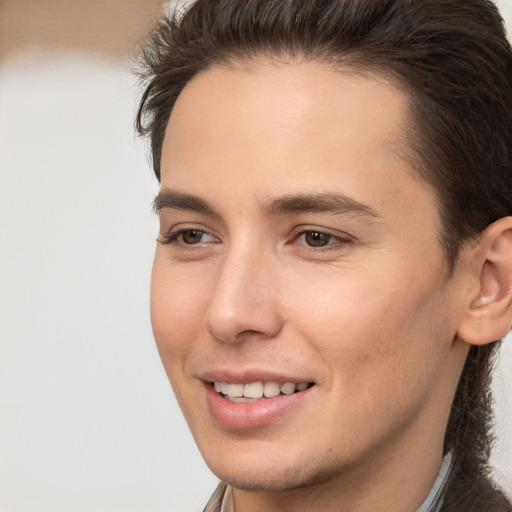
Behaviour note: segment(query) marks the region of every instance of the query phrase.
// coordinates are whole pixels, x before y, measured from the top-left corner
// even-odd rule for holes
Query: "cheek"
[[[343,279],[329,279],[310,287],[308,295],[288,294],[294,298],[295,323],[302,326],[304,338],[310,341],[321,356],[325,365],[331,369],[332,386],[339,386],[346,390],[359,393],[366,388],[369,396],[378,395],[383,382],[398,386],[418,386],[425,383],[449,349],[451,339],[450,330],[445,320],[450,316],[440,307],[445,303],[439,295],[443,285],[439,279],[413,277],[407,278],[407,268],[402,267],[400,272],[393,273],[387,266],[387,272],[371,271],[355,274],[346,273]],[[315,311],[314,315],[307,315],[308,311]]]
[[[436,390],[450,346],[446,323],[442,319],[438,301],[432,299],[436,286],[432,283],[425,282],[403,287],[395,280],[382,278],[382,286],[377,286],[375,278],[371,282],[361,278],[353,282],[348,278],[331,288],[324,287],[320,298],[315,302],[313,293],[297,307],[296,321],[303,327],[300,337],[308,340],[317,356],[321,358],[319,366],[326,369],[325,378],[326,403],[323,412],[326,418],[318,429],[334,444],[339,443],[338,439],[352,439],[354,446],[361,446],[382,436],[382,432],[391,432],[416,416],[437,392]],[[317,312],[309,316],[310,321],[304,322],[307,310]],[[432,318],[440,319],[437,325],[431,326]]]
[[[204,316],[207,300],[204,288],[200,286],[198,282],[181,275],[178,271],[164,261],[157,251],[151,277],[151,321],[154,335],[160,356],[171,379],[179,370],[183,371],[183,366],[194,347],[194,343],[204,325]]]
[[[157,250],[151,278],[151,321],[155,340],[160,357],[178,403],[188,424],[192,427],[198,421],[194,417],[194,409],[186,406],[196,401],[197,388],[186,385],[189,379],[188,365],[194,358],[194,352],[198,350],[197,340],[201,338],[200,332],[204,327],[204,315],[207,299],[204,295],[204,288],[199,286],[200,282],[183,276],[181,272],[169,265],[164,258],[160,256]]]

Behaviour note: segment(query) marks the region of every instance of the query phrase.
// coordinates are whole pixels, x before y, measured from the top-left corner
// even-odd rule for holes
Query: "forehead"
[[[172,155],[176,159],[191,137],[198,141],[220,143],[219,151],[227,146],[233,157],[237,149],[230,144],[236,140],[239,146],[246,141],[258,152],[261,148],[270,157],[288,151],[298,154],[314,152],[313,142],[319,150],[335,141],[341,151],[348,143],[351,148],[358,133],[361,148],[371,142],[377,152],[379,143],[385,143],[386,149],[401,155],[406,154],[406,126],[408,97],[389,78],[381,74],[359,73],[349,69],[337,69],[315,62],[279,64],[261,62],[248,67],[216,66],[198,75],[188,83],[176,101],[168,124],[162,158]],[[265,142],[265,148],[258,147],[258,141]],[[350,123],[350,130],[345,129]]]
[[[412,181],[421,194],[429,188],[411,167],[407,146],[408,95],[384,75],[358,72],[348,69],[334,69],[326,65],[312,62],[279,64],[261,62],[247,67],[214,67],[200,74],[188,83],[178,98],[168,124],[162,152],[162,185],[199,195],[219,190],[228,183],[236,190],[241,204],[247,199],[243,193],[260,194],[259,201],[265,201],[267,196],[329,191],[334,186],[342,193],[378,208]],[[407,209],[417,199],[406,191],[400,209]],[[428,201],[435,202],[435,198],[429,189]]]

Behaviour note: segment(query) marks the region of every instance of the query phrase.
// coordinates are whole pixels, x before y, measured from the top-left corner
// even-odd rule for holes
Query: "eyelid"
[[[322,227],[315,225],[298,225],[293,230],[293,236],[297,236],[305,233],[316,232],[320,233],[337,238],[344,239],[350,239],[355,241],[356,238],[348,233],[347,232],[329,228]]]

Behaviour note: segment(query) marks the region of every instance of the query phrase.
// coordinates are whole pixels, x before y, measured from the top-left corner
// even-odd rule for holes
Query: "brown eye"
[[[332,242],[333,236],[324,233],[313,231],[308,232],[304,233],[304,240],[307,245],[314,247],[322,247],[328,245]]]
[[[186,230],[181,233],[181,235],[183,242],[190,245],[200,243],[202,240],[203,235],[206,234],[202,231],[198,230]]]
[[[219,239],[206,231],[199,229],[190,228],[190,229],[185,228],[177,230],[166,235],[161,235],[158,240],[161,244],[171,245],[177,248],[185,249],[185,246],[192,245],[204,244],[219,243]]]

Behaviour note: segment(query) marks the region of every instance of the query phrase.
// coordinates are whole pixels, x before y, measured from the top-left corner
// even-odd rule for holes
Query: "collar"
[[[453,464],[453,458],[452,453],[448,453],[443,459],[442,463],[432,488],[426,499],[415,512],[440,512],[443,504],[447,488],[448,481],[452,472]]]

